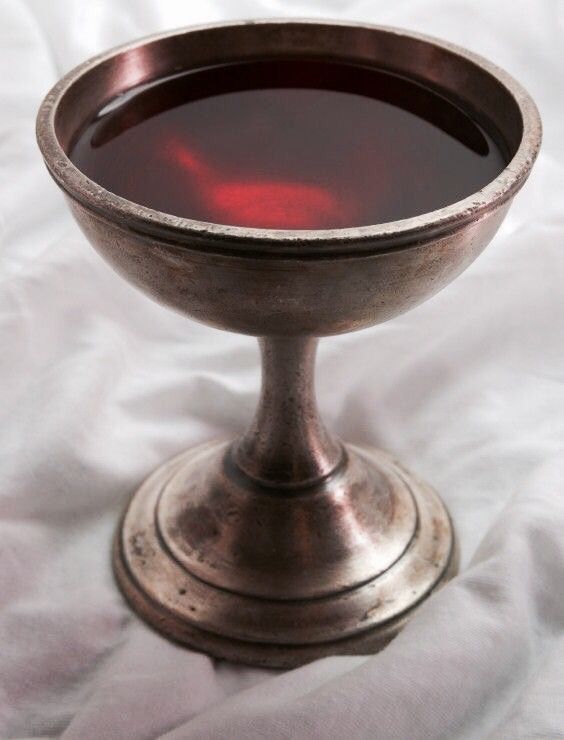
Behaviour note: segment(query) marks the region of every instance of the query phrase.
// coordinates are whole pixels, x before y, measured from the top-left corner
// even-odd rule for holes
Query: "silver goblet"
[[[316,408],[313,374],[317,338],[357,330],[388,320],[423,302],[461,273],[490,242],[533,164],[542,137],[539,117],[532,99],[509,75],[472,53],[417,34],[365,25],[280,20],[192,28],[154,36],[98,56],[67,74],[46,97],[38,114],[38,142],[50,173],[67,196],[73,214],[91,243],[119,274],[158,301],[211,326],[259,337],[264,378],[258,409],[247,431],[238,440],[212,442],[189,450],[159,468],[138,490],[124,515],[115,540],[114,562],[118,583],[136,611],[165,635],[220,657],[257,665],[293,666],[328,654],[374,652],[393,637],[417,607],[457,570],[457,549],[450,517],[435,492],[382,451],[343,444],[324,427]],[[238,60],[281,56],[341,59],[396,72],[443,92],[498,132],[511,160],[499,176],[476,194],[442,209],[400,221],[357,228],[311,231],[264,230],[211,224],[168,215],[120,198],[88,179],[67,157],[74,136],[103,104],[133,87],[176,71]]]

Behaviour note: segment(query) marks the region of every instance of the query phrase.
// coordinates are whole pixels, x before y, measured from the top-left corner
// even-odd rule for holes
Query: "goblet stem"
[[[291,488],[311,483],[329,474],[338,465],[343,453],[342,445],[328,433],[318,413],[314,385],[314,371],[317,337],[268,337],[259,339],[262,357],[262,387],[258,407],[251,426],[245,434],[234,446],[234,461],[249,476],[267,485]]]

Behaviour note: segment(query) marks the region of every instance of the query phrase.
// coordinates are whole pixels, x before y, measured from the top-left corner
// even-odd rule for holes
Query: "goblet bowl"
[[[374,651],[386,644],[430,593],[457,571],[457,548],[451,520],[437,495],[384,452],[345,445],[326,430],[314,404],[313,369],[317,338],[361,329],[390,319],[424,302],[462,272],[490,242],[532,166],[542,137],[539,117],[532,99],[508,74],[470,52],[417,34],[373,26],[312,21],[268,20],[192,28],[154,36],[100,55],[70,72],[49,93],[38,112],[38,142],[50,173],[67,196],[74,216],[91,243],[118,273],[157,301],[210,326],[260,337],[263,362],[263,384],[258,409],[249,429],[238,440],[208,443],[186,452],[159,468],[134,495],[115,538],[114,563],[118,581],[136,611],[164,634],[214,655],[253,664],[290,667],[327,654]],[[390,223],[330,230],[270,230],[205,223],[162,213],[116,196],[87,178],[68,158],[69,146],[88,120],[110,100],[133,87],[175,71],[234,61],[283,56],[346,60],[388,70],[419,81],[451,98],[493,132],[510,161],[498,177],[472,196],[436,211]]]

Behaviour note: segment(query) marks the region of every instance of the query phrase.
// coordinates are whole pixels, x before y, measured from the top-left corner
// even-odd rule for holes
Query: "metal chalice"
[[[67,196],[73,214],[90,242],[118,273],[158,301],[211,326],[259,337],[264,376],[258,410],[247,431],[237,440],[213,442],[189,450],[159,468],[137,491],[123,517],[115,540],[114,565],[119,585],[136,612],[168,637],[220,657],[251,664],[287,667],[335,653],[364,653],[380,649],[431,593],[457,571],[457,547],[450,517],[437,494],[384,452],[343,444],[326,429],[317,413],[313,375],[317,338],[357,330],[388,320],[422,302],[458,276],[489,243],[534,163],[542,135],[538,113],[530,97],[509,75],[472,53],[420,35],[375,26],[270,19],[188,29],[154,36],[105,53],[69,72],[45,98],[38,115],[38,142],[50,173]],[[176,71],[229,61],[287,55],[347,60],[382,68],[422,81],[452,97],[497,133],[511,161],[498,177],[469,198],[418,217],[366,227],[311,231],[264,230],[211,224],[168,215],[120,198],[91,181],[66,156],[75,133],[109,100],[132,87]]]

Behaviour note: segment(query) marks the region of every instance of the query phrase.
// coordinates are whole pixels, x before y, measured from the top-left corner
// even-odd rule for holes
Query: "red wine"
[[[69,156],[82,172],[108,190],[127,199],[170,214],[214,223],[274,229],[322,229],[367,225],[411,217],[446,206],[472,194],[494,179],[506,165],[506,158],[490,133],[454,102],[416,82],[390,73],[357,65],[314,60],[278,59],[228,64],[177,74],[133,89],[104,107],[77,137]]]

